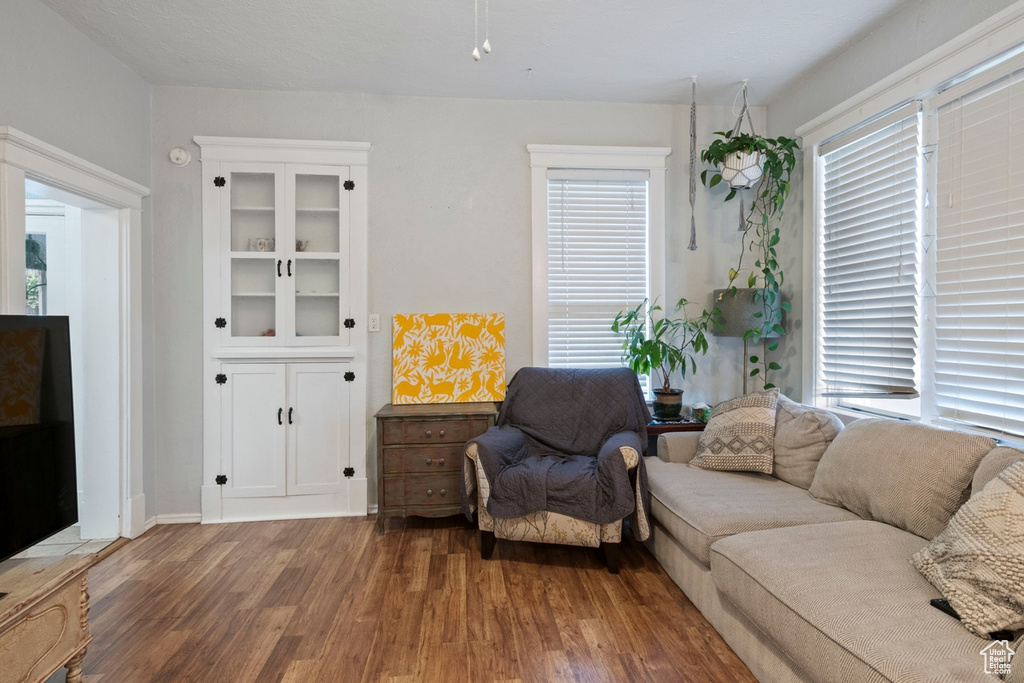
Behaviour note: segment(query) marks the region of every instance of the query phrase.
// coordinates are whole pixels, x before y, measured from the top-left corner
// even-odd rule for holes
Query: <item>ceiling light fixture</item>
[[[478,30],[479,26],[478,13],[478,4],[479,0],[474,0],[474,47],[472,52],[472,56],[475,61],[481,60],[481,54],[479,48],[476,46],[478,42]],[[485,40],[481,46],[484,52],[488,54],[491,52],[491,45],[489,41],[489,0],[485,0]]]

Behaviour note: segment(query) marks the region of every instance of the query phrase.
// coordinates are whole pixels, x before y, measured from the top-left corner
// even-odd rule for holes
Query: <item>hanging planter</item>
[[[722,181],[728,184],[730,188],[734,190],[750,188],[762,178],[765,155],[758,151],[737,151],[728,154],[718,167],[721,175]]]
[[[752,188],[753,199],[749,212],[745,212],[741,193],[739,225],[744,235],[737,266],[729,270],[729,290],[736,290],[735,280],[746,270],[746,287],[759,292],[757,299],[763,304],[756,317],[745,322],[744,338],[765,344],[764,353],[750,357],[750,363],[762,365],[750,373],[760,375],[766,389],[774,386],[769,380],[769,372],[780,369],[779,364],[768,359],[767,352],[778,349],[778,341],[767,342],[768,338],[784,334],[781,324],[781,310],[791,310],[788,303],[781,300],[780,289],[785,278],[778,256],[778,246],[781,240],[779,224],[790,189],[790,178],[796,164],[797,141],[786,137],[768,138],[755,134],[747,102],[746,81],[741,91],[743,105],[735,126],[731,131],[715,133],[717,137],[701,154],[701,160],[718,168],[717,172],[706,170],[701,174],[702,183],[709,188],[724,182],[731,188],[724,200],[730,200],[743,190]],[[754,259],[753,264],[744,269],[743,256],[749,252]],[[745,116],[749,125],[750,133],[739,132]]]

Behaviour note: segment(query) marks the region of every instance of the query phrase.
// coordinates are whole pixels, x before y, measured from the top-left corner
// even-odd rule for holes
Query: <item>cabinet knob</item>
[[[431,497],[433,492],[432,493],[432,489],[428,489],[426,493],[428,497]]]
[[[439,461],[439,466],[444,466],[445,464],[445,460],[444,458],[440,458]]]
[[[432,431],[431,430],[427,430],[426,432],[426,436],[429,437],[433,436],[432,435]]]
[[[447,495],[446,494],[446,490],[445,489],[441,489],[440,491],[440,495],[443,496]]]
[[[426,458],[426,465],[428,465],[428,466],[432,464],[432,458]]]
[[[445,430],[443,429],[442,428],[439,432],[439,436],[442,437],[446,436],[445,435]]]

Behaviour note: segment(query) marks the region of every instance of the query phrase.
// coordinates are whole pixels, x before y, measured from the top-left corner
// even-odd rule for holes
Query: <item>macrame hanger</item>
[[[695,74],[692,78],[691,107],[690,110],[690,158],[689,181],[689,201],[691,209],[691,228],[690,241],[688,249],[692,251],[697,249],[696,234],[695,208],[696,186],[696,89],[697,77]]]
[[[745,114],[749,126],[751,135],[756,135],[751,115],[749,109],[747,95],[747,85],[748,81],[744,79],[741,89],[734,100],[734,111],[735,109],[735,100],[742,96],[742,107],[732,132],[733,136],[739,134]],[[745,217],[745,211],[743,191],[741,188],[736,190],[740,200],[738,228],[738,232],[746,232],[749,227]]]

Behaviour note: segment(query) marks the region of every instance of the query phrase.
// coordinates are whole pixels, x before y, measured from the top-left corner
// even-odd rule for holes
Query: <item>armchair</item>
[[[602,547],[611,573],[618,573],[618,551],[624,517],[632,515],[632,529],[637,540],[645,540],[650,533],[646,502],[646,473],[642,455],[647,442],[646,425],[651,419],[635,374],[627,368],[592,370],[542,368],[522,368],[511,380],[495,426],[467,443],[464,454],[462,492],[463,511],[481,530],[481,557],[489,559],[497,539]]]

